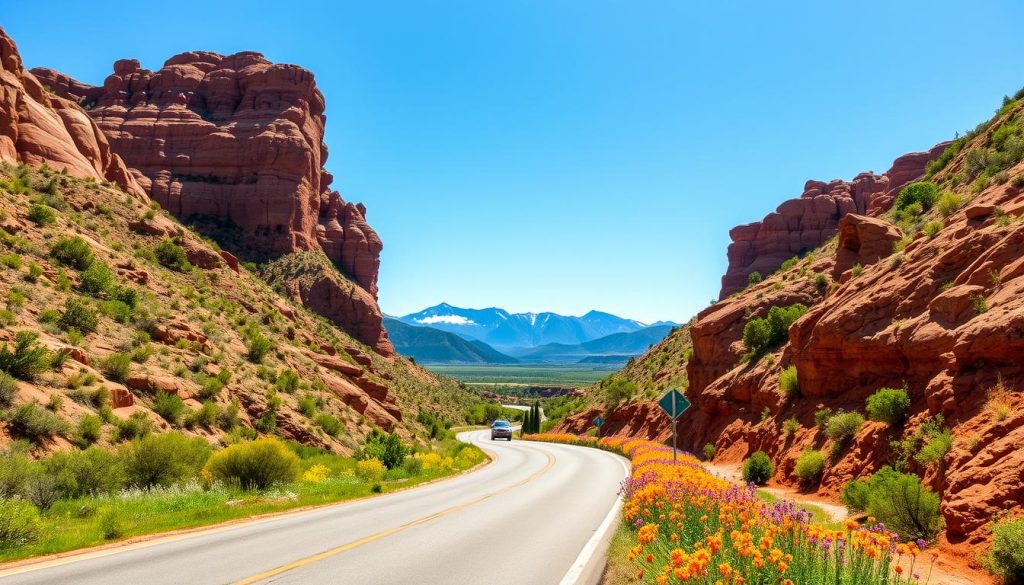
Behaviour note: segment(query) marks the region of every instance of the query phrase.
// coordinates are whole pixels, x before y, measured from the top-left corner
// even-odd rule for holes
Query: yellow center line
[[[470,501],[465,502],[387,530],[381,531],[348,543],[241,580],[234,585],[250,585],[311,564],[406,530],[479,504],[489,499],[536,480],[549,471],[555,464],[555,458],[549,453],[543,451],[548,461],[545,467],[526,478],[518,482]]]

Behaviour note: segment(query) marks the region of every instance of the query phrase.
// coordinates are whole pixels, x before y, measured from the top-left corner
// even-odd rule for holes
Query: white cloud
[[[451,325],[477,325],[474,321],[465,317],[457,315],[436,315],[414,320],[417,321],[415,322],[427,325],[438,324],[438,323]]]

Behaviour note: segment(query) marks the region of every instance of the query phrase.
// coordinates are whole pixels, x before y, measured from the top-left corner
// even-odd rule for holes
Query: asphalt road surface
[[[265,583],[356,585],[418,584],[473,585],[511,582],[533,585],[561,585],[595,583],[603,563],[604,548],[618,516],[618,488],[628,471],[623,458],[590,448],[518,441],[489,441],[489,430],[463,433],[460,438],[477,444],[493,453],[494,462],[455,478],[382,496],[117,548],[113,548],[0,572],[0,584],[78,584],[127,585]]]

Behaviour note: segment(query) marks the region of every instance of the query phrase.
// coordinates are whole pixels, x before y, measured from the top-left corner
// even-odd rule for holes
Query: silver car
[[[513,430],[509,421],[502,419],[498,419],[493,422],[491,426],[491,440],[495,440],[499,438],[503,438],[512,441]]]

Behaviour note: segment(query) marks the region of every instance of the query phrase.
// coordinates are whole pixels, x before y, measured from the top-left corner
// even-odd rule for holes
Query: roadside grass
[[[628,557],[630,550],[638,545],[635,532],[624,523],[620,523],[610,544],[607,555],[608,557],[607,564],[600,580],[601,585],[637,585],[644,583],[637,576],[635,567]]]
[[[145,489],[129,488],[114,494],[97,495],[57,501],[47,510],[41,512],[40,537],[34,542],[15,548],[0,549],[0,563],[58,553],[164,532],[210,526],[229,521],[384,494],[408,488],[465,471],[484,461],[487,457],[478,447],[451,440],[435,443],[432,452],[419,457],[424,464],[412,474],[401,468],[391,470],[384,481],[376,483],[362,479],[355,474],[356,462],[355,458],[326,454],[312,455],[301,460],[303,473],[317,466],[328,467],[327,475],[319,481],[298,480],[263,491],[248,490],[195,479],[183,484]]]
[[[812,504],[802,503],[797,503],[796,507],[811,514],[811,522],[830,529],[838,529],[842,527],[841,523],[835,521],[830,514],[820,507]],[[783,500],[775,495],[760,488],[757,492],[758,497],[767,504],[774,504]]]

